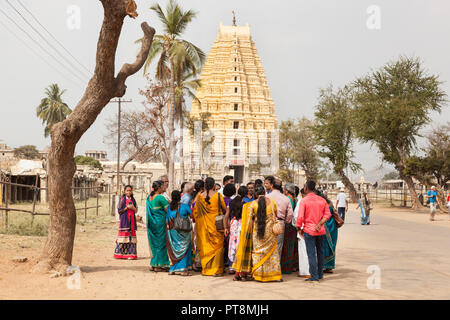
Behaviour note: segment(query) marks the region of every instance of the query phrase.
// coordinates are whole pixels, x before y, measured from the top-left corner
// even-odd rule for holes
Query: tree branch
[[[123,65],[116,78],[116,97],[122,97],[125,93],[126,87],[125,82],[127,78],[137,72],[144,64],[148,55],[148,53],[152,44],[154,33],[155,35],[155,29],[151,27],[144,21],[141,25],[142,31],[143,29],[144,36],[141,42],[141,48],[138,54],[134,63],[130,64],[126,63]]]

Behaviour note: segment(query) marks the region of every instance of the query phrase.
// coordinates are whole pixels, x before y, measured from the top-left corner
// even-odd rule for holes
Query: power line
[[[67,70],[74,76],[78,78],[82,83],[83,83],[87,82],[72,71],[73,70],[68,69],[66,65],[62,63],[50,52],[46,49],[37,41],[25,30],[10,17],[0,8],[0,12],[4,15],[12,22],[23,32],[36,44],[45,52],[50,56],[63,67]]]
[[[5,0],[13,9],[25,22],[28,25],[49,45],[52,49],[70,65],[75,71],[79,72],[81,76],[85,77],[85,74],[61,53],[58,49],[53,46],[53,44],[48,41],[26,18],[18,11],[16,7],[9,2],[9,0]]]
[[[0,24],[2,24],[4,28],[8,31],[26,47],[37,56],[42,60],[51,68],[57,72],[61,75],[67,80],[74,84],[80,88],[82,88],[81,84],[69,78],[68,79],[64,73],[63,73],[58,69],[52,65],[41,55],[30,46],[14,32],[5,24],[0,20]]]
[[[54,40],[73,58],[78,64],[82,67],[91,75],[92,75],[92,72],[88,69],[76,58],[70,53],[70,51],[65,48],[63,44],[54,37],[39,21],[33,14],[33,13],[28,10],[22,3],[20,0],[16,0],[33,18]]]

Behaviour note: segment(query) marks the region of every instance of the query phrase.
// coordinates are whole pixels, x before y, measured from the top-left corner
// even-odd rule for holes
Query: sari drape
[[[257,229],[258,221],[257,217],[258,203],[257,201],[253,202],[250,210],[252,218],[254,222],[252,239],[253,243],[252,260],[253,267],[252,268],[252,273],[255,280],[264,282],[271,281],[276,281],[282,279],[280,260],[277,245],[277,236],[273,233],[274,217],[277,210],[275,201],[271,200],[267,206],[266,211],[265,231],[264,236],[261,240],[257,234]]]
[[[367,202],[363,199],[358,199],[359,207],[360,205],[361,215],[361,224],[363,225],[370,224],[370,204],[366,203]]]
[[[238,246],[233,263],[232,268],[234,270],[237,272],[244,272],[248,273],[251,272],[252,265],[252,261],[253,237],[253,222],[250,211],[250,207],[253,202],[248,202],[243,205],[241,221],[241,229],[240,233]]]
[[[200,193],[197,197],[193,213],[196,224],[197,238],[197,244],[199,248],[199,252],[202,268],[202,275],[209,275],[222,274],[224,271],[224,234],[216,230],[215,218],[219,213],[219,203],[218,192],[215,195],[211,197],[208,204]],[[221,205],[223,210],[227,210],[222,196],[220,198]]]
[[[294,271],[298,257],[298,248],[297,233],[297,229],[290,223],[286,223],[285,226],[283,244],[281,258],[281,268],[283,274],[290,274]],[[292,208],[295,208],[295,202],[290,198]]]
[[[324,224],[326,233],[324,239],[324,257],[325,257],[323,269],[334,269],[335,267],[336,248],[338,233],[338,229],[336,225],[335,221],[333,217],[333,208],[334,207],[330,206],[331,218]]]
[[[168,206],[168,203],[166,199],[163,195],[156,195],[152,201],[149,196],[146,201],[147,207],[147,234],[151,252],[153,256],[149,264],[154,267],[169,267],[170,264],[167,252],[166,237],[166,210]]]
[[[172,229],[167,231],[167,250],[170,262],[170,272],[181,272],[188,271],[189,268],[192,267],[192,256],[191,235],[191,231],[187,232],[183,232]],[[188,217],[192,214],[189,206],[184,203],[180,205],[179,211],[179,215],[184,218]],[[175,219],[177,210],[172,210],[168,207],[166,221],[169,221],[171,219]]]

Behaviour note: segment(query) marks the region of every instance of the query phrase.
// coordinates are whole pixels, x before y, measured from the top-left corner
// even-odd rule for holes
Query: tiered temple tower
[[[225,26],[220,22],[218,35],[205,61],[200,79],[201,85],[196,92],[197,100],[193,101],[190,116],[196,119],[201,119],[201,114],[209,113],[208,124],[210,132],[202,133],[198,126],[194,135],[186,132],[185,145],[185,160],[188,169],[186,173],[190,179],[195,179],[200,174],[206,174],[220,180],[226,174],[234,175],[236,183],[242,183],[269,173],[276,173],[278,169],[278,123],[266,78],[264,69],[251,36],[250,29],[248,23],[244,26]],[[213,141],[209,145],[200,143],[201,139],[207,140],[206,136],[213,136]]]

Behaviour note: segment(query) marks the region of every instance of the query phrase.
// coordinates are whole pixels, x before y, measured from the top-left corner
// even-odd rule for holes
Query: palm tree
[[[149,8],[154,11],[158,16],[163,25],[164,35],[155,35],[144,68],[145,74],[151,62],[158,58],[155,77],[159,80],[168,85],[170,94],[168,127],[169,129],[169,189],[173,191],[173,186],[175,175],[174,167],[175,149],[174,126],[176,115],[176,89],[177,71],[183,74],[189,70],[195,75],[205,60],[205,55],[202,50],[190,42],[179,38],[185,30],[189,22],[196,17],[197,13],[191,10],[184,11],[174,0],[170,0],[164,12],[158,3]],[[183,71],[179,71],[182,67]]]
[[[52,126],[57,123],[64,120],[72,111],[67,104],[63,102],[61,97],[66,90],[61,90],[57,84],[52,84],[45,89],[46,97],[42,99],[40,105],[36,109],[36,113],[37,117],[41,119],[43,124],[46,124],[44,135],[46,137],[48,137],[51,131]]]
[[[175,92],[175,121],[179,124],[180,130],[180,170],[181,179],[183,182],[185,177],[184,156],[183,138],[184,136],[184,126],[189,114],[187,114],[184,96],[187,96],[194,100],[200,102],[194,93],[197,88],[201,86],[199,79],[195,78],[195,74],[191,72],[183,74],[181,67],[178,71],[177,76]]]

